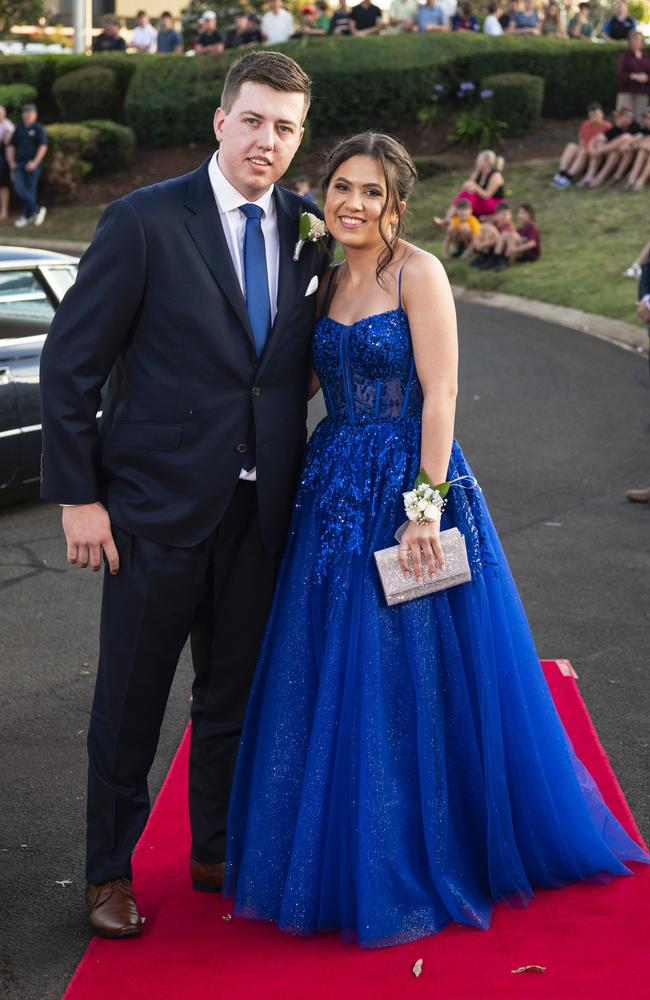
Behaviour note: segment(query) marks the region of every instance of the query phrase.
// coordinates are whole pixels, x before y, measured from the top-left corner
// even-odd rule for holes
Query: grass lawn
[[[650,192],[638,194],[628,193],[615,186],[593,192],[574,188],[557,192],[550,184],[556,161],[540,161],[506,168],[506,192],[513,209],[523,201],[531,202],[536,210],[543,254],[538,262],[512,266],[503,273],[481,272],[464,261],[444,261],[452,283],[467,287],[515,294],[635,323],[636,282],[622,277],[622,272],[635,258],[650,236],[646,213]],[[457,191],[463,176],[444,173],[422,182],[417,186],[409,205],[408,237],[417,244],[439,255],[442,250],[442,236],[430,221],[434,214],[441,215]]]
[[[615,186],[592,192],[581,190],[556,191],[549,183],[555,166],[555,161],[539,161],[532,163],[514,165],[506,171],[506,194],[514,209],[523,200],[535,205],[542,243],[542,257],[537,263],[512,266],[504,273],[482,272],[469,266],[468,262],[445,261],[452,283],[478,289],[500,291],[576,308],[635,323],[636,282],[622,278],[622,272],[632,261],[650,236],[650,229],[645,217],[650,193],[636,194],[628,193]],[[417,185],[409,207],[408,237],[417,244],[437,254],[441,253],[443,237],[430,221],[433,214],[443,214],[463,179],[462,173],[440,172]],[[0,240],[9,242],[17,236],[26,240],[65,239],[79,241],[90,240],[103,206],[54,206],[39,231],[29,226],[19,231],[12,226],[0,226]]]

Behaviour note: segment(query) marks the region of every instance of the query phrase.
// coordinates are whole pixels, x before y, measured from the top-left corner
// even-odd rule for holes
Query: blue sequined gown
[[[441,528],[457,526],[466,538],[473,582],[394,607],[385,606],[372,553],[393,543],[393,533],[404,519],[402,492],[411,487],[419,470],[422,394],[416,375],[406,312],[399,308],[344,326],[327,316],[318,320],[312,352],[328,409],[309,445],[275,597],[247,713],[231,801],[225,894],[234,897],[237,915],[275,922],[283,929],[298,934],[334,929],[368,947],[404,942],[436,932],[451,920],[487,929],[495,900],[524,904],[537,886],[560,886],[571,881],[631,874],[625,862],[650,860],[607,809],[591,777],[574,754],[551,700],[520,600],[480,490],[451,489]],[[471,474],[458,442],[453,443],[448,478]]]

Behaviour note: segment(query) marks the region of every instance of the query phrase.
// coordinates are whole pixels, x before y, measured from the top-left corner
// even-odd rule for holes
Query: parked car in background
[[[39,367],[41,351],[53,316],[64,295],[74,282],[77,274],[78,259],[68,255],[26,248],[0,246],[0,503],[35,494],[40,475],[41,423],[39,388]]]

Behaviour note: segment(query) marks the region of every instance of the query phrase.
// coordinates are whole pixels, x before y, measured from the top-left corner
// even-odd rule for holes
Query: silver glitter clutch
[[[374,556],[387,603],[390,606],[471,581],[471,573],[468,561],[465,539],[461,532],[455,526],[440,533],[440,540],[445,558],[445,570],[437,570],[435,578],[428,578],[428,568],[424,569],[425,578],[423,583],[418,583],[413,573],[409,576],[405,576],[398,562],[398,545],[374,552]]]

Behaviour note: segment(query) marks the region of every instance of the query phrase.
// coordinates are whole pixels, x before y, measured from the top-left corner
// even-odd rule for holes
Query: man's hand
[[[25,165],[25,170],[28,172],[33,172],[36,168],[36,164],[34,160],[29,160]]]
[[[105,553],[111,575],[117,574],[119,567],[119,556],[114,542],[108,513],[100,502],[64,507],[62,514],[62,522],[67,544],[67,561],[82,568],[90,567],[95,572],[100,570],[102,562],[102,551]]]

